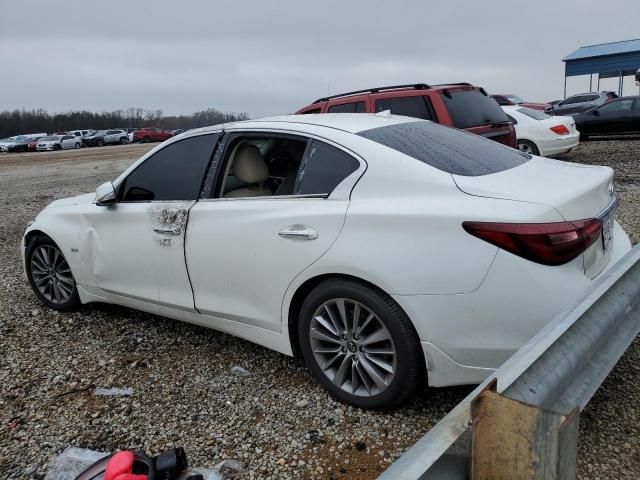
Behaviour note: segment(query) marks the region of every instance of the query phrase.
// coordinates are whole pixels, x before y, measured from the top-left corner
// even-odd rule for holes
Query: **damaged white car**
[[[108,302],[218,329],[287,354],[300,353],[316,378],[339,399],[359,407],[388,408],[405,401],[423,381],[435,387],[480,382],[556,314],[582,293],[598,275],[630,249],[629,238],[614,219],[616,201],[610,168],[572,164],[528,155],[477,136],[429,122],[385,113],[377,114],[333,114],[288,116],[204,128],[179,135],[153,149],[112,182],[104,183],[93,193],[53,202],[27,227],[22,246],[26,273],[36,295],[51,308],[65,310],[90,302]]]

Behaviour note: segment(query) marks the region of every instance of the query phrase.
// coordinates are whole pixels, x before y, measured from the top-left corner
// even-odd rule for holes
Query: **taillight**
[[[569,130],[565,125],[561,124],[551,127],[550,126],[550,130],[559,135],[564,135],[569,134]]]
[[[469,233],[498,247],[521,257],[537,263],[554,266],[563,264],[572,260],[582,253],[597,240],[601,233],[602,227],[602,221],[596,218],[569,222],[541,223],[500,223],[467,221],[462,224],[463,228]]]

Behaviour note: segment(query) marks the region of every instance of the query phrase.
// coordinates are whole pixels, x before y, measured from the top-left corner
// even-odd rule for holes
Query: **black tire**
[[[128,142],[127,138],[123,137],[120,140],[120,144],[123,145],[127,144]]]
[[[61,150],[61,145],[58,144],[54,144],[53,149],[54,150]]]
[[[148,143],[150,142],[150,138],[146,136],[142,138],[141,142],[144,143]]]
[[[392,298],[380,291],[358,282],[345,279],[330,279],[317,286],[307,297],[302,306],[298,323],[298,336],[300,348],[306,364],[313,375],[331,394],[341,401],[359,408],[372,409],[388,409],[396,407],[406,401],[426,378],[423,355],[418,336],[408,316]],[[374,314],[391,336],[396,357],[395,371],[392,379],[384,391],[373,395],[356,395],[347,391],[335,384],[325,373],[314,356],[309,333],[312,325],[312,320],[319,308],[333,299],[346,299],[360,304]]]
[[[104,141],[102,139],[98,139],[95,141],[95,145],[99,147],[103,147],[104,145]]]
[[[527,140],[517,140],[517,148],[520,150],[530,154],[538,156],[540,155],[539,150],[535,143],[532,142]]]
[[[75,143],[75,148],[77,149],[81,148],[81,144],[78,142]]]
[[[34,264],[34,255],[40,247],[49,247],[57,249],[66,264],[66,259],[60,248],[55,243],[52,239],[44,235],[38,235],[28,245],[25,257],[26,262],[26,271],[29,282],[38,299],[50,308],[61,311],[70,311],[80,307],[80,301],[74,277],[70,269],[68,274],[71,278],[72,282],[71,293],[66,301],[53,301],[47,298],[39,289],[33,276],[38,274],[33,272],[37,270],[37,258]]]

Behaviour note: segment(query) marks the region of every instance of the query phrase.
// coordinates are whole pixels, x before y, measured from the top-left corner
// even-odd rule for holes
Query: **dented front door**
[[[195,201],[173,201],[169,202],[142,202],[120,203],[108,208],[93,205],[92,216],[88,223],[93,227],[87,234],[88,263],[92,265],[95,284],[106,293],[193,311],[193,298],[184,258],[184,242],[188,213]]]

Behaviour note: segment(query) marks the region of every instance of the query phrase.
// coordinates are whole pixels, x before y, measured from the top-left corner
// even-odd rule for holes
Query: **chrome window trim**
[[[303,199],[326,199],[330,198],[328,194],[306,194],[302,195],[282,195],[278,196],[274,195],[266,196],[240,197],[227,198],[223,197],[211,199],[203,199],[197,200],[200,202],[210,202],[227,201],[244,200],[242,201],[251,200],[270,200],[275,201],[280,200]]]

